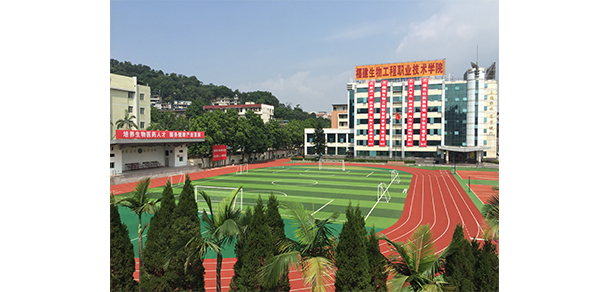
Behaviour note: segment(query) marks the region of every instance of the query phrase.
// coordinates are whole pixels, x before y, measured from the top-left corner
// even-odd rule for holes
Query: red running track
[[[434,238],[435,247],[438,253],[445,249],[451,241],[456,224],[461,223],[464,228],[464,233],[467,238],[481,238],[486,224],[480,212],[450,172],[445,170],[429,170],[391,165],[351,164],[355,166],[373,167],[400,170],[412,174],[412,179],[405,202],[402,215],[395,224],[379,232],[386,235],[389,239],[395,242],[403,242],[407,241],[416,228],[425,224],[429,224]],[[215,291],[216,259],[204,260],[206,291]],[[222,291],[228,291],[231,278],[233,274],[233,268],[236,258],[223,259],[221,282]],[[298,271],[294,271],[289,274],[291,281],[291,291],[308,291],[311,289],[304,286]],[[383,254],[387,256],[391,251],[386,241],[380,241],[380,248]],[[285,160],[249,168],[254,168],[285,165]],[[199,175],[192,174],[191,179],[199,179]],[[224,174],[220,170],[218,174],[208,175],[204,177]],[[298,165],[316,165],[313,163],[304,163]],[[137,281],[137,269],[133,276]],[[136,270],[138,267],[138,259],[136,258]],[[232,169],[228,173],[236,171]],[[331,285],[331,290],[335,286]]]

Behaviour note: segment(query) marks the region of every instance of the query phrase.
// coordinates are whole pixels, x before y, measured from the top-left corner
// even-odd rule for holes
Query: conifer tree
[[[163,191],[160,207],[150,221],[147,237],[146,245],[143,250],[143,259],[146,264],[143,268],[144,272],[141,284],[144,291],[170,291],[171,287],[175,287],[178,276],[179,269],[184,269],[184,265],[174,258],[168,269],[164,269],[167,254],[171,251],[171,243],[175,233],[173,229],[174,215],[176,204],[171,182],[168,180]]]
[[[266,224],[265,219],[264,207],[262,199],[259,195],[252,219],[247,229],[247,234],[245,237],[245,245],[243,248],[241,256],[242,263],[239,269],[234,269],[234,275],[231,284],[231,291],[267,291],[261,285],[258,277],[256,276],[258,271],[263,265],[265,261],[273,257],[273,246],[270,229]]]
[[[179,198],[179,201],[175,209],[175,217],[172,229],[176,234],[171,244],[173,249],[177,246],[184,246],[184,243],[193,238],[201,238],[201,231],[197,205],[194,195],[194,188],[188,175],[186,175],[185,182]],[[196,291],[204,291],[204,277],[203,279],[204,269],[202,263],[202,259],[198,256],[193,256],[197,251],[195,247],[191,246],[187,246],[178,250],[172,258],[184,264],[189,257],[190,259],[186,266],[186,272],[183,264],[181,269],[175,270],[178,275],[175,285],[172,289],[176,289]]]
[[[475,266],[476,272],[474,276],[474,282],[476,286],[476,291],[499,291],[499,260],[496,248],[489,239],[484,242],[480,250],[478,248],[480,244],[473,239],[472,245],[477,247],[477,260]]]
[[[351,201],[346,210],[347,222],[344,223],[343,228],[340,234],[336,252],[336,265],[337,269],[335,275],[335,291],[372,291],[370,284],[371,278],[370,274],[369,263],[367,256],[366,239],[366,231],[364,221],[359,206],[352,210]]]
[[[134,248],[129,235],[126,224],[121,222],[120,215],[118,211],[118,207],[115,203],[111,194],[110,215],[110,291],[134,291],[138,290],[138,285],[133,276],[135,271]]]
[[[267,200],[266,220],[271,232],[271,236],[273,240],[273,252],[274,256],[280,255],[280,246],[286,239],[284,222],[279,212],[279,202],[272,192]],[[290,281],[287,272],[282,277],[281,275],[279,282],[275,285],[269,288],[270,291],[290,291]]]
[[[387,292],[387,286],[386,284],[388,276],[388,272],[386,269],[386,259],[383,255],[380,250],[379,242],[379,238],[374,227],[370,231],[368,238],[367,245],[367,254],[369,261],[370,270],[371,274],[371,281],[370,281],[373,291],[379,292],[380,291]]]
[[[246,238],[248,231],[248,225],[249,227],[253,215],[252,210],[249,206],[243,215],[240,219],[240,225],[242,229],[242,233],[239,235],[235,245],[235,252],[237,260],[233,267],[234,275],[232,279],[231,284],[232,285],[236,274],[240,271],[243,264],[243,259],[244,261],[243,255],[247,250],[246,244],[247,246]]]
[[[455,227],[451,244],[454,245],[455,249],[454,253],[446,257],[446,261],[444,266],[445,270],[445,274],[444,275],[445,279],[451,286],[456,287],[456,291],[476,291],[476,288],[474,284],[475,268],[476,258],[469,240],[465,239],[463,228],[459,222]]]

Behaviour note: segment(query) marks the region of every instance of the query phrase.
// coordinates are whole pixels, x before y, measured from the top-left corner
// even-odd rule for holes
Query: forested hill
[[[315,114],[309,114],[303,111],[298,105],[293,109],[290,104],[286,105],[282,103],[270,92],[265,91],[241,92],[237,89],[233,90],[223,85],[205,84],[194,76],[187,76],[175,73],[167,73],[160,70],[153,69],[146,65],[138,64],[133,64],[128,61],[121,62],[114,59],[110,59],[110,73],[128,76],[136,76],[141,84],[147,84],[151,89],[151,94],[160,96],[164,102],[173,102],[173,100],[182,100],[193,101],[193,105],[197,106],[210,105],[212,100],[223,97],[239,97],[239,103],[242,104],[249,102],[269,104],[275,107],[274,115],[277,120],[305,120],[309,118],[315,118]],[[330,120],[327,125],[330,126]]]

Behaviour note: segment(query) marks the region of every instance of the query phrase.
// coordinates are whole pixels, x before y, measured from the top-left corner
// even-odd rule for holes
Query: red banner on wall
[[[368,146],[374,146],[374,105],[375,81],[369,81],[368,86]]]
[[[428,78],[422,78],[421,81],[422,82],[421,87],[421,108],[420,131],[420,138],[419,147],[427,147],[427,113],[428,91]]]
[[[161,131],[139,130],[116,130],[115,134],[116,139],[204,139],[206,134],[202,131]]]
[[[226,160],[226,145],[213,145],[213,161]]]
[[[413,147],[413,126],[414,104],[414,84],[415,80],[413,79],[408,79],[407,98],[407,137],[406,146],[409,147]]]
[[[387,91],[388,81],[386,80],[382,80],[381,83],[380,107],[380,135],[379,146],[385,147],[386,145],[386,130],[387,108]]]

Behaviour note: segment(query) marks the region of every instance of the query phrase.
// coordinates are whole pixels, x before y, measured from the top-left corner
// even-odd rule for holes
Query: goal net
[[[324,159],[320,159],[319,162],[319,170],[325,169],[330,170],[340,170],[345,171],[345,164],[344,160],[338,160]]]
[[[234,211],[237,205],[243,212],[243,189],[228,187],[202,186],[197,185],[194,186],[195,194],[195,198],[197,202],[205,202],[203,192],[209,196],[213,206],[217,205],[220,202],[229,195],[236,190],[239,189],[236,199],[235,199],[232,207]]]
[[[236,174],[239,174],[248,173],[248,164],[241,164],[237,166],[237,169]]]
[[[379,202],[380,202],[383,198],[387,204],[391,200],[391,196],[389,190],[389,189],[392,185],[393,184],[399,184],[400,182],[400,178],[398,173],[396,170],[392,170],[391,173],[390,183],[386,185],[385,183],[381,182],[378,184],[377,191],[377,200],[373,207],[372,207],[367,215],[366,214],[365,220],[368,218]]]

